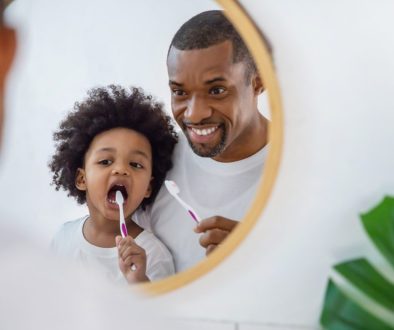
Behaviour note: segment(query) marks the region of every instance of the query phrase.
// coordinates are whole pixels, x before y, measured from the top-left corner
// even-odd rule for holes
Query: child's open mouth
[[[116,191],[118,191],[118,190],[122,193],[125,203],[128,197],[128,194],[125,186],[120,184],[115,184],[115,185],[111,187],[107,195],[107,199],[109,203],[113,204],[117,204],[116,201]]]

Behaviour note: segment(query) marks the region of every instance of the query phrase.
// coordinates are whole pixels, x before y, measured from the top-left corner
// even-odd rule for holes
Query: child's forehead
[[[120,127],[121,128],[115,128],[101,132],[95,136],[90,145],[88,152],[91,151],[100,152],[98,151],[107,152],[115,152],[119,150],[128,150],[132,151],[137,149],[145,151],[151,155],[151,146],[148,138],[141,133],[133,129]]]

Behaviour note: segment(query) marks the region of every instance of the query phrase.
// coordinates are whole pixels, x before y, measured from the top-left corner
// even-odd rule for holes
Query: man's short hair
[[[250,53],[241,37],[229,20],[225,16],[221,10],[212,10],[203,12],[193,17],[183,24],[174,36],[170,45],[169,52],[172,46],[179,50],[184,50],[203,49],[224,42],[228,40],[231,41],[233,50],[233,63],[244,62],[245,64],[245,77],[248,84],[252,75],[257,73],[256,65]]]

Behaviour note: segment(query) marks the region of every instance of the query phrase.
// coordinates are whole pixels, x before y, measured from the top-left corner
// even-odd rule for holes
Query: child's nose
[[[122,175],[127,176],[129,175],[129,171],[124,167],[117,167],[112,170],[112,174],[115,175]]]

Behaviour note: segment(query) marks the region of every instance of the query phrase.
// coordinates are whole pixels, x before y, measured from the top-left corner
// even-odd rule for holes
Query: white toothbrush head
[[[167,189],[172,195],[176,195],[179,194],[180,190],[176,183],[174,181],[170,180],[165,180],[165,182],[164,182]]]
[[[174,181],[170,180],[165,180],[165,185],[169,193],[184,207],[193,219],[195,221],[198,223],[202,220],[201,219],[193,209],[193,208],[181,199],[178,195],[180,191],[179,187],[177,185]]]
[[[126,225],[124,217],[124,213],[123,208],[124,199],[122,194],[118,189],[115,196],[116,202],[118,204],[119,208],[120,229],[123,239],[125,236],[126,238],[128,234]]]
[[[123,205],[124,201],[123,195],[122,195],[121,191],[117,190],[116,193],[115,200],[116,198],[116,202],[119,206],[122,205]]]

